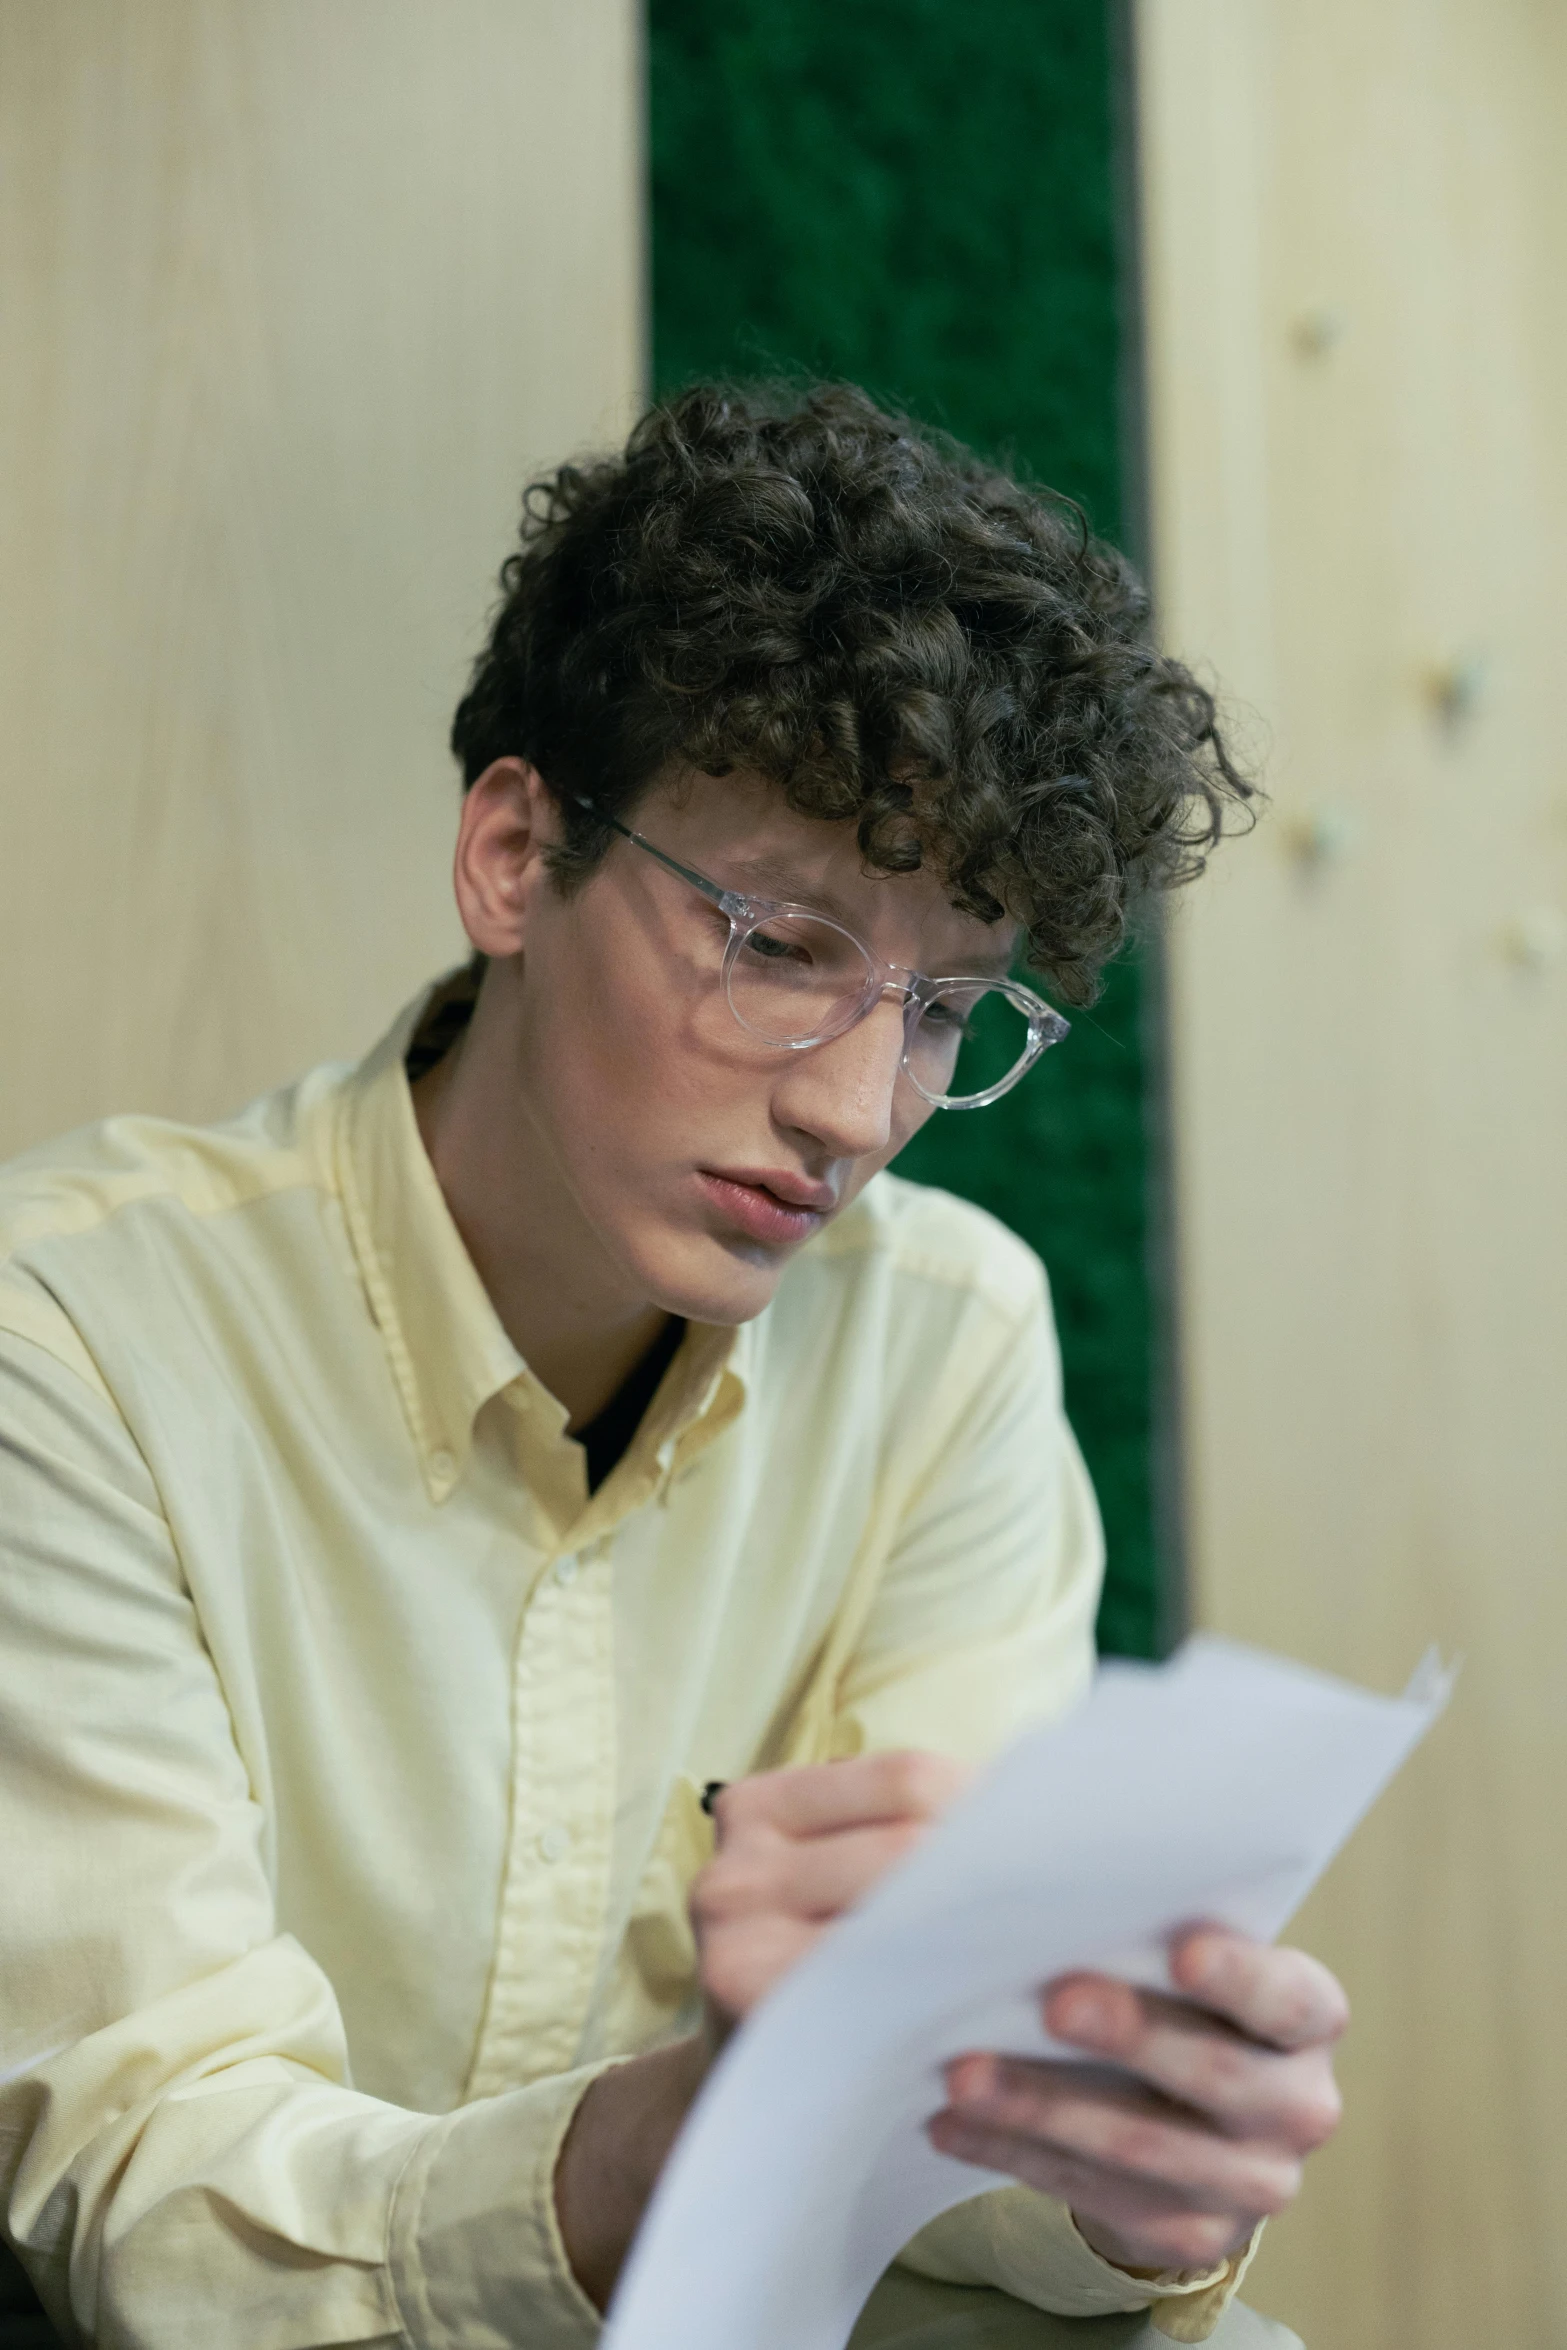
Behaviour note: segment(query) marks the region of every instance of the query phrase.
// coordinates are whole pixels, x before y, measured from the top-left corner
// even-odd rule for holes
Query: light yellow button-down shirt
[[[913,1742],[978,1759],[1084,1691],[1101,1557],[1094,1504],[1060,1408],[1057,1359],[1038,1262],[990,1218],[885,1175],[791,1264],[769,1309],[741,1330],[691,1329],[626,1456],[593,1497],[563,1412],[509,1342],[453,1226],[416,1130],[403,1062],[417,1006],[359,1070],[323,1069],[211,1131],[117,1118],[0,1173],[0,2210],[54,2314],[91,2342],[170,2350],[287,2350],[366,2341],[438,2350],[590,2343],[598,2323],[563,2257],[552,2171],[576,2102],[599,2069],[691,2023],[694,1955],[684,1892],[709,1848],[697,1788],[771,1765]],[[1134,2282],[1098,2260],[1048,2199],[1010,2189],[934,2224],[909,2255],[931,2274],[986,2279],[1068,2314],[1146,2305],[1204,2331],[1232,2279]]]

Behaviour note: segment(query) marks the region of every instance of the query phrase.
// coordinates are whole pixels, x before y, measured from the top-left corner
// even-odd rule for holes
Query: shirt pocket
[[[694,2027],[700,2011],[696,1944],[688,1907],[689,1888],[715,1850],[714,1826],[701,1804],[701,1790],[695,1781],[681,1774],[676,1778],[632,1905],[611,2004],[610,2035],[619,2049],[638,2048]]]

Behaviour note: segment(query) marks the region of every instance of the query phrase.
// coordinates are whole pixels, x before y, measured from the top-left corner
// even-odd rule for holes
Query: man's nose
[[[889,994],[859,1022],[841,1036],[793,1055],[774,1086],[774,1113],[783,1124],[808,1135],[833,1159],[854,1159],[885,1150],[893,1134],[894,1100],[905,1046],[904,1007]]]

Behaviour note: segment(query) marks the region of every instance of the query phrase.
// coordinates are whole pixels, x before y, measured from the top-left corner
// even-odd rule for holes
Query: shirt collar
[[[534,1375],[504,1330],[448,1209],[418,1129],[404,1064],[409,1045],[437,989],[424,990],[343,1084],[336,1140],[337,1177],[350,1239],[432,1501],[444,1501],[470,1458],[476,1416],[493,1397],[510,1389],[535,1454],[564,1447],[565,1409]],[[594,1518],[616,1492],[615,1516],[675,1476],[734,1418],[744,1401],[748,1333],[693,1324],[658,1390],[625,1464],[629,1477],[613,1476],[593,1499]],[[567,1490],[570,1476],[548,1475],[538,1459],[539,1482]]]

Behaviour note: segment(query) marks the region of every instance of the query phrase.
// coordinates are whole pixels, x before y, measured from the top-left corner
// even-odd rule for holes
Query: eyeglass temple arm
[[[575,803],[591,814],[600,822],[650,855],[664,867],[696,888],[711,902],[727,912],[733,893],[675,860],[644,837],[598,807],[582,795],[574,794]]]

